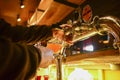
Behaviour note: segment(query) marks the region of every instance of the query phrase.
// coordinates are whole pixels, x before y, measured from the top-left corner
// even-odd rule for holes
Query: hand
[[[63,24],[59,26],[62,28],[72,28],[72,25],[68,24]]]
[[[48,67],[51,63],[52,65],[52,63],[54,59],[53,55],[53,51],[50,49],[46,47],[40,46],[37,45],[36,47],[40,50],[41,54],[41,62],[39,67],[44,68]]]
[[[72,39],[73,35],[72,34],[66,35],[64,29],[66,29],[66,30],[72,28],[72,25],[67,24],[63,24],[59,26],[63,28],[63,29],[53,29],[53,37],[59,40],[60,41],[64,41],[68,43],[68,44],[72,44]]]

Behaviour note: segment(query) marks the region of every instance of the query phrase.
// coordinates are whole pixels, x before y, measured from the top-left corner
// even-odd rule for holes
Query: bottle
[[[35,77],[38,78],[35,80],[41,80],[41,76],[40,76]]]
[[[44,80],[48,80],[49,78],[49,76],[48,75],[44,75]]]

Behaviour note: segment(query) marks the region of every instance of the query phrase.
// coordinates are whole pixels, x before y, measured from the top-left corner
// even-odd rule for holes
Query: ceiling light
[[[22,4],[21,3],[20,8],[24,8],[25,6],[26,5]]]
[[[20,8],[24,8],[25,6],[23,2],[23,0],[20,0]]]
[[[21,20],[21,18],[18,18],[17,21],[20,22]]]
[[[20,22],[21,20],[20,15],[17,15],[17,22]]]

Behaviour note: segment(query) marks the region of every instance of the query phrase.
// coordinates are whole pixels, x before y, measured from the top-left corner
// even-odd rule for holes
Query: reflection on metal
[[[113,70],[120,70],[120,64],[110,64],[110,69]]]
[[[56,53],[55,57],[56,61],[57,75],[57,80],[62,80],[62,55],[58,54],[58,56]]]
[[[120,20],[119,20],[116,18],[109,16],[105,17],[103,17],[99,18],[100,22],[100,24],[104,24],[108,26],[105,28],[109,29],[106,31],[110,33],[114,36],[115,39],[115,43],[116,42],[120,41]],[[104,28],[104,27],[103,26],[103,28]]]
[[[92,22],[90,23],[73,24],[73,28],[72,30],[68,30],[67,33],[69,32],[69,33],[73,35],[73,42],[84,40],[95,35],[100,34],[98,35],[103,35],[107,33],[108,33],[112,34],[114,38],[114,42],[113,45],[115,49],[119,49],[119,54],[120,52],[120,21],[117,19],[111,16],[103,17],[99,18],[98,16],[95,16]],[[61,51],[57,56],[56,58],[57,62],[57,80],[62,80],[62,70],[61,72],[62,68],[62,59],[64,55],[65,57],[64,53],[65,55],[64,51],[66,47],[66,43],[62,43],[65,44],[61,47],[63,47]],[[76,29],[76,27],[78,28],[80,29]]]
[[[107,32],[113,35],[115,39],[114,40],[113,46],[115,49],[119,49],[119,54],[120,52],[120,20],[116,18],[109,16],[105,17],[101,17],[100,20],[101,21],[100,24],[105,24],[108,26],[106,28],[108,29]]]
[[[82,27],[80,26],[84,27],[84,25],[86,29],[82,28],[79,28],[82,30],[78,32],[77,30],[77,33],[81,34],[79,35],[78,35],[74,37],[73,36],[73,40],[74,42],[86,39],[87,38],[91,37],[98,34],[102,35],[102,34],[106,32],[107,33],[109,33],[113,35],[115,39],[115,43],[116,42],[120,41],[120,23],[119,25],[120,21],[118,20],[117,20],[114,18],[110,16],[106,17],[100,17],[102,18],[95,17],[93,21],[94,22],[92,22],[89,24],[85,24],[77,25],[77,27]]]
[[[114,48],[118,49],[116,48],[118,48],[119,50],[119,54],[120,56],[120,41],[118,42],[117,42],[113,44]]]
[[[67,46],[65,42],[63,40],[62,44],[62,48],[61,51],[57,54],[54,55],[54,56],[56,60],[57,73],[57,80],[62,80],[62,65],[63,59],[67,56],[65,54],[66,46]]]

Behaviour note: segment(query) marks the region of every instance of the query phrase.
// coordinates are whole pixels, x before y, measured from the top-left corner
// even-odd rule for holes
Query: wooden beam
[[[111,50],[105,50],[99,51],[88,53],[80,54],[66,57],[66,61],[67,63],[72,62],[78,61],[89,58],[97,58],[100,59],[97,57],[101,57],[104,56],[102,57],[107,56],[117,56],[118,55],[119,57],[119,51],[114,49],[109,49]],[[91,61],[92,61],[92,60],[91,59]],[[116,60],[116,62],[117,62],[117,61]]]
[[[40,25],[45,24],[49,25],[59,22],[63,19],[75,9],[75,8],[68,6],[65,5],[57,2],[53,1],[46,11],[45,11],[41,17],[40,17],[38,25],[39,24]]]
[[[57,2],[65,5],[68,6],[75,8],[79,7],[78,6],[77,4],[72,3],[65,0],[53,0]]]

